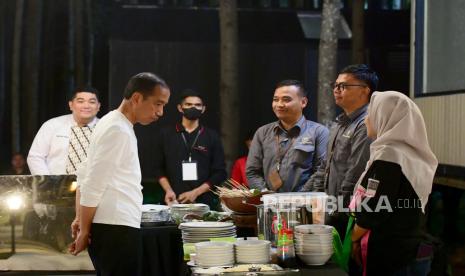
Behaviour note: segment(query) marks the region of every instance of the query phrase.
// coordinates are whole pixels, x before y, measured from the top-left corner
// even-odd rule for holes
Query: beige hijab
[[[382,160],[396,163],[400,165],[403,173],[409,181],[421,201],[423,213],[431,190],[434,176],[438,163],[436,158],[429,146],[426,129],[423,117],[419,109],[413,101],[403,94],[395,91],[387,91],[385,92],[373,92],[368,110],[368,114],[370,122],[377,134],[377,138],[373,142],[370,147],[370,158],[367,165],[366,171],[375,160]]]

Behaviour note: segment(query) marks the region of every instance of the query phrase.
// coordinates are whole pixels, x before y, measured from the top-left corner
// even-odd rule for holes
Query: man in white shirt
[[[93,129],[98,120],[96,116],[100,108],[100,103],[98,99],[98,92],[95,88],[89,87],[85,87],[76,89],[69,103],[69,107],[72,113],[50,119],[43,124],[36,135],[30,149],[27,159],[28,166],[32,175],[57,175],[74,173],[74,171],[68,172],[66,170],[70,137],[72,127],[77,126],[83,127],[86,126]]]
[[[93,133],[88,153],[87,161],[77,173],[78,185],[77,199],[80,203],[77,212],[77,218],[72,226],[73,234],[76,238],[70,248],[70,252],[75,255],[87,248],[98,275],[139,275],[140,271],[141,247],[141,236],[140,229],[142,201],[141,173],[138,156],[137,141],[133,128],[134,123],[146,125],[155,121],[163,115],[163,109],[169,100],[170,92],[169,88],[163,80],[151,73],[141,73],[132,77],[127,84],[124,94],[124,98],[119,108],[110,112],[100,120]]]

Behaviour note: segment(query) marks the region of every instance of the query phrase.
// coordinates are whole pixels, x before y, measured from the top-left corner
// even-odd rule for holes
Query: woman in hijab
[[[425,243],[421,231],[424,213],[424,209],[431,191],[434,174],[438,163],[428,144],[427,134],[423,117],[419,109],[411,99],[401,93],[393,91],[373,93],[365,121],[368,135],[373,141],[370,147],[370,157],[366,169],[358,181],[350,208],[355,211],[356,222],[351,237],[353,242],[352,251],[352,257],[362,264],[364,275],[427,275],[430,268],[432,252],[432,247]]]

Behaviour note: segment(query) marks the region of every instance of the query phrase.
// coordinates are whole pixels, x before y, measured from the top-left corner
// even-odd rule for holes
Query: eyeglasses
[[[342,83],[334,83],[333,85],[333,89],[336,89],[341,91],[346,90],[347,87],[367,87],[367,85],[361,84],[349,84],[341,82]]]

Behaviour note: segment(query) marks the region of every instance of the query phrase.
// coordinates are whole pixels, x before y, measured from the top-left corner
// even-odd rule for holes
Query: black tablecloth
[[[294,268],[288,268],[284,269],[280,275],[293,276],[309,276],[307,275],[316,276],[345,276],[349,275],[335,264],[330,262],[325,265],[319,266],[307,266],[299,262],[298,266]],[[242,273],[235,273],[235,275],[245,275],[248,273],[244,272]],[[265,273],[259,274],[257,275],[262,275]]]
[[[301,273],[302,276],[306,275],[319,276],[344,276],[348,275],[346,272],[333,263],[328,263],[328,264],[321,266],[310,266],[300,267],[299,269]]]
[[[166,226],[142,227],[143,243],[143,259],[142,263],[143,271],[142,275],[147,276],[168,276],[186,275],[187,271],[187,268],[183,260],[183,247],[181,235],[181,231],[177,227],[177,225],[170,225]]]
[[[183,259],[183,248],[181,232],[176,225],[168,225],[166,226],[142,227],[143,243],[143,271],[142,275],[147,276],[175,276],[180,275],[184,276],[191,273]],[[331,263],[321,266],[306,266],[298,261],[298,268],[300,271],[300,275],[327,276],[343,276],[347,274],[336,265]]]

